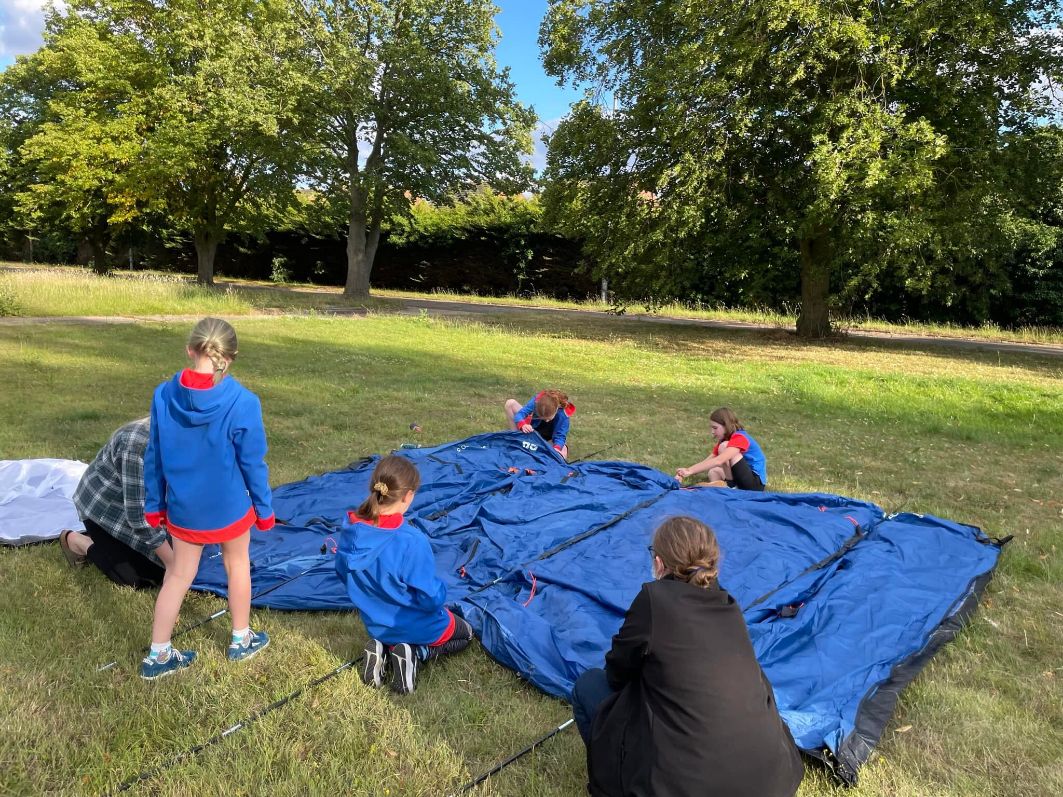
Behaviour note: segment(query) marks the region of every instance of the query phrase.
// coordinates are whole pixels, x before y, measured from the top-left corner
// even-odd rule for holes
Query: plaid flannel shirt
[[[161,564],[154,550],[168,539],[165,527],[153,528],[145,521],[145,491],[143,465],[144,455],[149,437],[149,419],[145,418],[125,425],[116,431],[90,464],[74,493],[73,500],[82,520],[91,519],[113,537],[154,561]]]

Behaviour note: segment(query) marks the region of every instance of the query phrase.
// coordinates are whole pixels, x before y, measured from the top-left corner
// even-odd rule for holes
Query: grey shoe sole
[[[387,654],[382,643],[377,640],[370,640],[364,650],[364,658],[361,676],[363,683],[372,688],[381,688],[384,683],[384,676],[387,666]]]
[[[391,666],[391,689],[398,694],[409,694],[414,691],[416,684],[418,661],[412,646],[406,643],[393,647],[389,655]]]

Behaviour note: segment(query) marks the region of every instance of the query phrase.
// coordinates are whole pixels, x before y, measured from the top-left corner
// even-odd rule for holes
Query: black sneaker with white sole
[[[388,663],[388,658],[384,646],[379,640],[370,638],[365,646],[361,674],[362,682],[373,688],[379,688],[383,685]]]
[[[391,678],[391,689],[398,694],[411,694],[415,689],[419,662],[416,647],[406,642],[393,646],[388,655]]]

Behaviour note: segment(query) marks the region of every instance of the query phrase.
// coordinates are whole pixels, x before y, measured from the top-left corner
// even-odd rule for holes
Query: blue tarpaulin
[[[452,607],[470,621],[488,653],[549,694],[568,699],[575,679],[589,667],[601,666],[612,637],[642,583],[651,578],[647,548],[654,530],[665,518],[684,513],[711,524],[723,549],[720,582],[743,607],[757,657],[773,686],[782,715],[802,750],[829,762],[850,783],[880,736],[900,690],[970,614],[999,557],[1000,547],[976,528],[932,517],[909,514],[888,516],[874,504],[825,494],[758,493],[710,488],[681,488],[672,477],[646,466],[624,462],[567,463],[536,435],[488,433],[432,448],[399,451],[417,465],[423,480],[406,520],[430,538]],[[345,514],[366,496],[375,457],[274,490],[274,508],[281,522],[271,533],[251,535],[252,582],[256,605],[303,610],[349,610],[353,608],[335,572],[333,550]],[[225,595],[226,581],[221,559],[206,553],[194,588]]]

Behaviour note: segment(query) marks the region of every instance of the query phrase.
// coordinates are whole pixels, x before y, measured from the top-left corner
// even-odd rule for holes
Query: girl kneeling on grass
[[[791,734],[779,715],[772,688],[759,667],[740,606],[717,582],[720,550],[713,531],[695,518],[679,516],[665,521],[655,532],[650,551],[655,581],[642,585],[605,657],[605,667],[587,670],[574,684],[572,703],[575,720],[586,746],[590,794],[596,797],[619,797],[623,795],[667,795],[671,797],[793,797],[802,779],[804,770]]]
[[[739,420],[731,409],[724,407],[713,411],[710,416],[710,433],[717,442],[708,458],[688,468],[678,468],[675,475],[678,480],[700,473],[707,473],[709,482],[715,486],[727,486],[747,490],[764,491],[767,481],[765,457],[759,445],[744,429]]]
[[[354,511],[349,513],[338,546],[336,569],[369,634],[361,674],[364,683],[378,689],[389,675],[392,690],[403,695],[414,692],[419,664],[466,649],[473,637],[471,626],[446,608],[446,585],[437,577],[433,551],[425,534],[403,523],[403,514],[409,509],[421,479],[415,466],[403,457],[392,455],[381,459],[372,473],[370,496]]]
[[[227,657],[233,662],[250,658],[268,645],[268,634],[250,630],[250,568],[248,550],[252,524],[265,532],[275,524],[265,456],[267,447],[259,399],[226,373],[237,353],[237,337],[231,325],[221,319],[205,318],[193,328],[186,350],[194,365],[156,388],[151,407],[150,434],[144,459],[145,518],[153,528],[165,523],[173,542],[173,564],[167,567],[155,607],[150,654],[141,663],[140,676],[149,681],[178,671],[192,664],[196,653],[172,649],[170,639],[183,599],[196,576],[204,543],[220,543],[228,581],[228,601],[233,629]]]
[[[575,414],[576,408],[569,400],[566,394],[556,389],[548,389],[540,392],[534,396],[522,407],[516,399],[508,399],[505,404],[505,410],[512,429],[527,433],[536,432],[566,459],[568,455],[567,440],[571,416]]]

